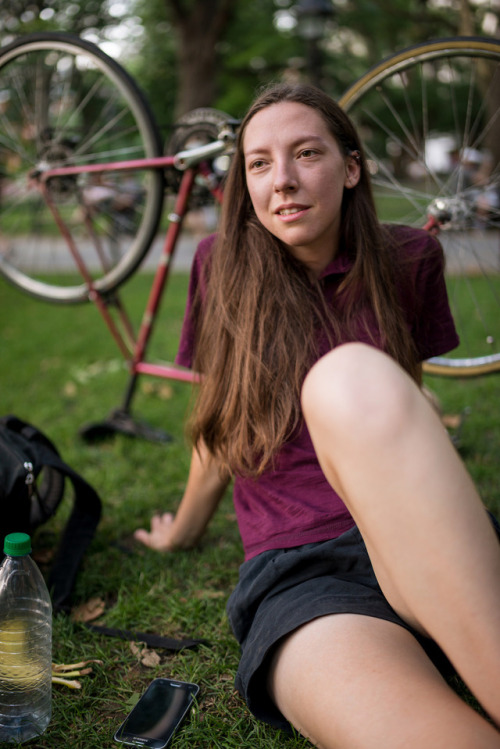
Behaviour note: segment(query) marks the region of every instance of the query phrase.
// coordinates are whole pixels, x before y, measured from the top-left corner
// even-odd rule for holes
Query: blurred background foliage
[[[10,0],[0,5],[0,41],[3,45],[20,35],[35,31],[60,30],[74,33],[98,44],[109,54],[119,60],[136,79],[145,92],[160,126],[165,133],[180,115],[197,107],[212,106],[238,117],[244,112],[259,85],[276,78],[310,78],[336,98],[374,63],[408,45],[444,36],[477,34],[499,36],[500,0],[328,0],[171,0]],[[317,20],[316,29],[307,24],[309,10]]]

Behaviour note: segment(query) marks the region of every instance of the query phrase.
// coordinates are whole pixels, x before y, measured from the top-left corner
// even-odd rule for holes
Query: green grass
[[[103,500],[103,518],[77,580],[74,599],[77,604],[98,596],[107,605],[99,624],[178,637],[205,638],[210,644],[176,654],[159,650],[160,664],[152,669],[141,664],[127,642],[98,635],[60,615],[54,623],[54,661],[67,663],[94,656],[104,663],[83,679],[81,692],[54,686],[53,718],[44,736],[28,745],[42,749],[69,747],[95,749],[114,746],[112,735],[130,707],[154,676],[164,675],[200,683],[199,705],[172,744],[172,748],[271,749],[285,745],[293,749],[310,745],[300,738],[285,740],[282,734],[255,721],[232,687],[238,659],[238,647],[231,634],[225,614],[225,602],[236,581],[242,552],[229,491],[199,549],[164,556],[139,548],[130,541],[133,530],[147,523],[154,510],[175,510],[186,480],[189,461],[183,425],[190,398],[190,385],[142,377],[133,404],[136,416],[171,433],[173,440],[166,445],[120,436],[94,446],[83,442],[77,432],[82,425],[101,420],[121,402],[128,379],[117,348],[93,305],[57,306],[33,300],[0,280],[0,325],[2,348],[0,375],[0,415],[12,412],[44,429],[59,448],[64,458],[93,484]],[[445,412],[457,413],[470,408],[462,433],[462,454],[489,508],[500,512],[499,482],[500,428],[498,413],[500,378],[493,376],[469,381],[427,380],[441,399]],[[185,274],[171,278],[151,344],[151,356],[171,360],[175,353],[183,311],[187,282]],[[122,297],[137,322],[147,298],[151,276],[139,275],[124,288]],[[56,517],[36,533],[35,549],[54,547],[71,504],[70,489]]]
[[[182,493],[189,465],[189,454],[184,435],[184,421],[191,395],[191,385],[144,377],[140,379],[132,407],[138,418],[169,432],[173,439],[165,445],[119,435],[104,443],[88,445],[77,434],[82,425],[103,420],[111,410],[121,404],[128,378],[117,347],[93,305],[69,306],[52,305],[31,298],[0,280],[0,325],[2,348],[0,375],[0,414],[13,413],[44,429],[61,451],[63,458],[95,486],[103,501],[103,517],[79,575],[74,593],[75,605],[97,596],[107,605],[99,624],[177,637],[205,638],[209,645],[175,654],[159,649],[160,664],[152,669],[141,664],[126,641],[97,635],[62,615],[54,619],[54,661],[69,663],[92,657],[104,660],[91,675],[82,678],[80,692],[54,686],[53,718],[44,736],[28,744],[37,748],[68,747],[90,749],[116,746],[111,737],[133,703],[154,677],[161,675],[200,683],[199,706],[171,745],[175,748],[190,747],[279,747],[284,735],[255,721],[235,691],[233,681],[239,654],[225,615],[225,603],[236,582],[242,551],[229,491],[199,549],[163,556],[132,544],[132,530],[148,524],[153,511],[175,509]],[[185,302],[187,275],[175,275],[170,281],[151,343],[151,358],[172,361],[175,354]],[[139,323],[152,277],[139,274],[123,290],[122,297],[135,323]],[[69,487],[56,517],[38,531],[33,543],[36,549],[53,548],[71,505],[72,493]],[[288,743],[291,749],[307,745],[301,738]]]

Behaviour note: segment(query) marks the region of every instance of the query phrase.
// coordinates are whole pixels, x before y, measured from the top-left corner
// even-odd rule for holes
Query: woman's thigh
[[[315,619],[289,635],[279,647],[272,661],[269,677],[269,690],[278,707],[295,728],[322,749],[449,749],[491,749],[500,747],[500,734],[482,717],[462,701],[446,683],[411,633],[394,623],[370,617],[348,614],[338,614]]]

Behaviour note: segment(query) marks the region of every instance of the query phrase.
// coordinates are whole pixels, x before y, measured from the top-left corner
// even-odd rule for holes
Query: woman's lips
[[[307,211],[309,209],[308,206],[302,205],[286,205],[278,207],[275,213],[282,220],[286,222],[292,222],[297,219],[302,217]]]

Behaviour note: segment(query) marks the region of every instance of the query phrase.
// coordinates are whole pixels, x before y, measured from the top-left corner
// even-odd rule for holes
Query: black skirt
[[[416,632],[397,614],[384,597],[376,578],[363,539],[355,526],[336,539],[287,549],[264,552],[242,564],[238,583],[228,602],[227,609],[231,626],[242,651],[235,684],[253,714],[265,722],[288,731],[290,727],[269,696],[266,686],[269,664],[276,647],[283,638],[302,625],[321,616],[338,613],[351,613],[374,617],[396,623],[408,630],[414,635],[443,673],[452,671],[449,662],[435,643]]]

